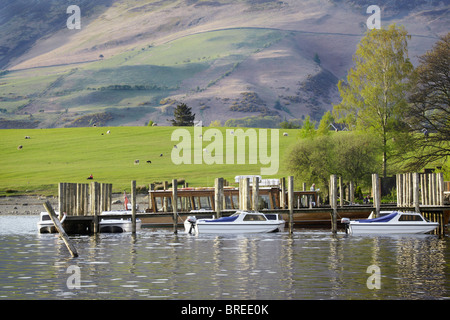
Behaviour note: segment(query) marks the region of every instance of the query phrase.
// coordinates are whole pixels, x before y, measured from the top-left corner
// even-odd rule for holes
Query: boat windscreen
[[[217,219],[211,220],[205,220],[205,222],[232,222],[236,220],[238,216],[237,214],[236,216],[222,217]]]
[[[385,216],[380,217],[372,219],[358,220],[360,223],[364,223],[381,222],[387,222],[389,221],[397,215],[397,212],[394,212]]]

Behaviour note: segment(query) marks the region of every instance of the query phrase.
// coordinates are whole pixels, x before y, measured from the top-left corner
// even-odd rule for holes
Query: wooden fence
[[[58,189],[59,201],[59,212],[64,212],[70,216],[81,216],[98,214],[104,211],[111,211],[112,195],[112,184],[93,182],[89,184],[75,183],[59,183]]]

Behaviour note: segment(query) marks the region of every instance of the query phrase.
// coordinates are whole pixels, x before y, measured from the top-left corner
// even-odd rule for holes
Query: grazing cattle
[[[285,132],[284,131],[283,136],[288,136],[288,133]]]
[[[134,163],[135,165],[139,165],[139,160],[135,160]]]
[[[17,149],[20,150],[23,148],[22,144],[21,146],[20,144]]]
[[[161,153],[160,156],[161,157],[164,155]]]
[[[31,137],[29,136],[25,136],[25,139],[31,139]]]
[[[152,163],[151,160],[147,160],[146,162],[150,164]]]
[[[111,133],[109,129],[107,132],[107,134],[110,134]]]

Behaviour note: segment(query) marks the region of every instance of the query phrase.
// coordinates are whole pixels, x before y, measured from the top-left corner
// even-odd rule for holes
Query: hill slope
[[[166,124],[177,102],[184,102],[193,108],[197,120],[202,120],[206,126],[212,121],[249,117],[265,117],[266,123],[274,125],[283,119],[300,118],[310,114],[316,120],[339,99],[335,84],[353,64],[351,59],[357,44],[366,31],[368,1],[228,0],[174,0],[156,1],[132,0],[72,1],[81,8],[81,30],[69,30],[65,25],[67,17],[66,6],[57,1],[27,1],[5,0],[0,6],[0,67],[7,71],[0,72],[0,127],[52,127],[98,125],[143,125],[152,120],[160,124]],[[417,0],[404,2],[381,0],[383,26],[392,23],[404,24],[412,37],[409,45],[410,55],[415,63],[417,56],[429,50],[440,35],[448,32],[448,2]]]

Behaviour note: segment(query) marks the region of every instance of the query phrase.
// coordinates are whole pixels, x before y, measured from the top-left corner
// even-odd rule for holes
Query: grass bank
[[[136,180],[139,187],[151,183],[174,179],[184,179],[192,186],[213,186],[215,177],[223,177],[232,182],[236,175],[259,174],[261,167],[269,167],[258,160],[258,164],[249,164],[248,156],[249,152],[259,152],[258,146],[246,144],[246,159],[244,164],[226,164],[187,164],[175,165],[171,159],[171,153],[177,141],[171,141],[172,133],[178,128],[172,127],[89,127],[83,128],[33,129],[10,129],[0,130],[0,149],[2,153],[0,160],[0,195],[38,194],[57,195],[57,183],[62,182],[84,183],[89,175],[93,175],[95,181],[113,183],[113,192],[120,192],[130,189],[130,180]],[[275,178],[289,175],[284,166],[284,159],[297,137],[295,130],[284,130],[279,132],[279,155],[280,163],[278,173],[272,176],[263,176],[263,178]],[[194,136],[194,128],[186,128],[192,136],[191,151],[194,155],[194,139],[201,139]],[[226,128],[217,128],[223,136],[225,145]],[[207,148],[211,141],[203,141],[203,148]],[[204,133],[210,128],[202,128]],[[283,132],[287,132],[289,136],[283,136]],[[139,160],[139,165],[135,165],[135,160]],[[270,138],[270,129],[267,134]]]

